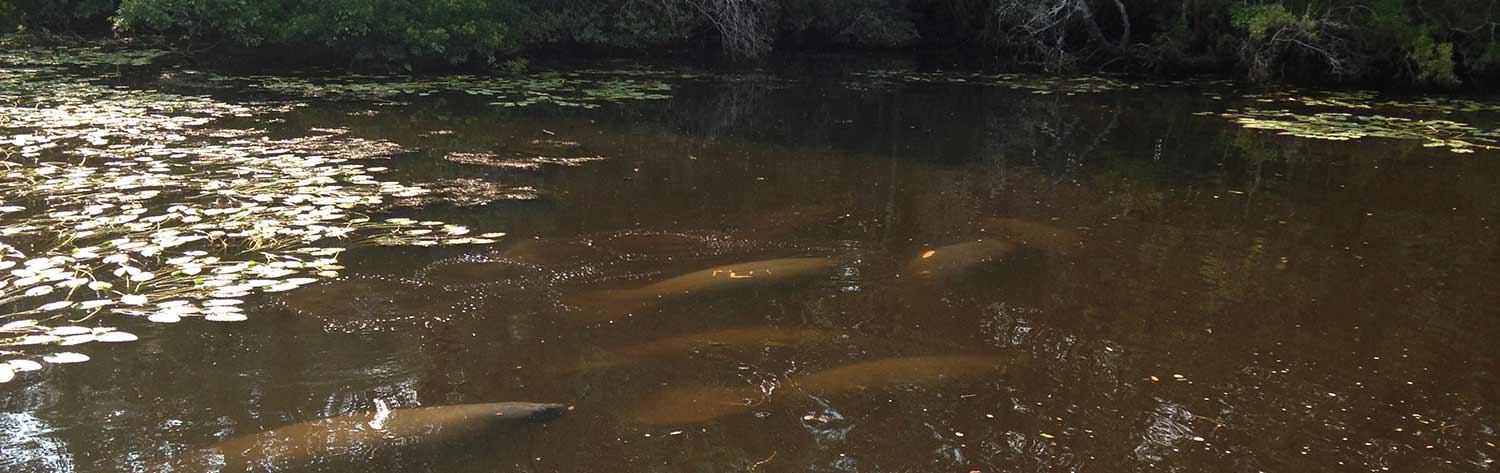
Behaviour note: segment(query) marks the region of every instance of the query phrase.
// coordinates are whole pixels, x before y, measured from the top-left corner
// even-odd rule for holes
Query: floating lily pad
[[[43,360],[48,363],[57,364],[64,364],[85,362],[91,359],[89,356],[78,353],[72,352],[60,352],[43,357]]]
[[[113,331],[101,334],[95,336],[95,342],[111,343],[130,342],[138,340],[136,335],[126,332]]]
[[[36,371],[44,368],[41,364],[34,361],[22,359],[13,359],[15,360],[10,360],[6,363],[17,372],[25,372]]]
[[[204,316],[204,320],[219,322],[238,322],[247,320],[247,317],[241,313],[233,312],[223,312],[219,313],[212,313]]]

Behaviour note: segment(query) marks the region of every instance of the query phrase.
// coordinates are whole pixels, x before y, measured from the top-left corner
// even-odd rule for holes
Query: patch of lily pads
[[[132,342],[137,336],[110,326],[124,317],[165,324],[191,320],[234,323],[251,317],[241,308],[252,295],[285,291],[340,276],[339,255],[353,248],[380,245],[449,245],[494,243],[503,233],[474,234],[469,228],[438,221],[373,216],[399,201],[431,194],[429,189],[380,177],[388,170],[367,161],[404,151],[394,143],[348,137],[343,130],[326,130],[299,138],[272,138],[261,130],[226,128],[221,117],[265,117],[296,107],[298,103],[230,103],[210,98],[112,86],[52,69],[4,69],[0,81],[0,309],[0,383],[51,364],[74,363],[89,359],[67,347],[89,343]]]
[[[443,93],[460,93],[484,98],[492,105],[506,107],[522,107],[546,103],[562,107],[595,108],[607,103],[669,99],[674,86],[669,81],[673,78],[696,77],[688,74],[655,74],[625,70],[601,71],[584,70],[580,71],[547,71],[518,76],[490,76],[456,75],[425,77],[381,75],[351,75],[328,77],[250,76],[254,87],[298,97],[367,101],[388,100],[417,96],[423,97]]]
[[[1380,138],[1421,141],[1425,147],[1444,148],[1454,153],[1466,154],[1481,150],[1500,150],[1500,131],[1481,129],[1464,123],[1439,119],[1417,119],[1376,115],[1363,115],[1339,112],[1301,113],[1285,110],[1248,109],[1232,109],[1222,113],[1203,112],[1203,114],[1224,117],[1245,128],[1274,131],[1281,135],[1310,139],[1341,141],[1369,138]]]
[[[846,87],[860,90],[884,88],[913,83],[928,84],[961,84],[1003,88],[1026,91],[1040,95],[1056,94],[1067,95],[1087,94],[1138,89],[1143,85],[1111,77],[1083,75],[1079,76],[1055,76],[1009,73],[990,74],[941,72],[923,72],[904,70],[873,70],[853,74],[853,79],[845,82]]]
[[[27,38],[12,35],[0,39],[0,66],[141,66],[150,64],[171,53],[166,50],[121,44],[111,45],[83,44],[55,44],[44,47],[30,46],[26,44]]]
[[[1412,97],[1385,97],[1375,91],[1312,91],[1297,89],[1286,89],[1238,96],[1261,103],[1276,103],[1324,108],[1337,108],[1353,110],[1381,110],[1390,112],[1451,114],[1456,113],[1463,114],[1500,111],[1500,103],[1452,97],[1436,96]],[[1223,98],[1223,94],[1211,92],[1216,97]]]
[[[1204,94],[1214,99],[1250,102],[1254,104],[1221,112],[1201,112],[1196,115],[1221,117],[1245,128],[1274,131],[1281,135],[1310,139],[1338,141],[1377,138],[1420,141],[1424,147],[1439,148],[1461,154],[1500,149],[1500,130],[1478,126],[1471,123],[1493,123],[1493,112],[1500,112],[1500,103],[1446,96],[1392,97],[1369,91],[1312,91],[1297,89],[1281,89],[1251,93],[1240,93],[1231,87],[1205,87]]]
[[[445,159],[451,162],[462,164],[514,169],[533,170],[546,166],[577,167],[590,162],[606,160],[604,156],[551,157],[547,156],[511,157],[504,156],[494,153],[474,153],[454,152],[446,155]]]
[[[483,179],[469,178],[451,178],[422,184],[422,188],[429,191],[419,195],[403,196],[392,201],[393,206],[408,207],[424,207],[437,204],[444,204],[460,207],[481,206],[503,201],[527,201],[541,198],[541,194],[536,188],[529,186],[517,186],[507,185]],[[429,246],[420,242],[415,244]]]

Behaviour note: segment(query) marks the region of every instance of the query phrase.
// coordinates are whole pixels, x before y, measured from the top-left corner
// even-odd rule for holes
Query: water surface
[[[1386,136],[1333,141],[1244,128],[1215,114],[1244,107],[1300,109],[1309,105],[1236,97],[1214,84],[1082,89],[1009,88],[948,81],[870,82],[867,77],[746,77],[740,80],[696,79],[675,81],[667,99],[604,101],[597,107],[491,105],[484,97],[449,90],[387,98],[299,97],[300,107],[215,119],[207,127],[254,128],[280,140],[346,129],[342,136],[400,145],[378,162],[389,179],[439,190],[433,197],[379,207],[372,216],[437,220],[507,235],[488,245],[359,247],[339,256],[340,275],[293,290],[245,297],[246,322],[218,323],[194,317],[169,325],[123,315],[91,320],[137,334],[136,344],[79,346],[93,361],[28,372],[0,387],[0,469],[19,472],[143,470],[221,440],[293,423],[377,409],[515,400],[568,403],[576,410],[546,424],[462,445],[367,453],[351,465],[329,463],[319,471],[1369,471],[1490,471],[1500,437],[1499,314],[1500,219],[1500,153],[1481,147],[1471,154]],[[778,258],[826,258],[831,267],[782,282],[672,294],[630,306],[618,294],[705,268]],[[938,377],[840,386],[816,374],[878,359],[947,356],[994,356],[997,368]],[[211,85],[147,73],[129,87],[204,94],[226,103],[294,99],[231,81]],[[683,422],[661,412],[662,399],[695,409],[688,397],[662,397],[694,389],[731,393],[745,405],[705,420]],[[920,274],[921,262],[976,240],[1005,242],[1011,247]],[[1394,109],[1413,116],[1492,126],[1493,112]],[[760,335],[719,344],[701,335],[726,330]],[[758,343],[770,332],[795,335]]]

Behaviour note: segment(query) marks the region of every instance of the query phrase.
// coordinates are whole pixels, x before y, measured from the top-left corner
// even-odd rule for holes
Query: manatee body
[[[906,268],[906,274],[921,278],[941,279],[958,275],[980,266],[1000,259],[1014,252],[1017,246],[1011,242],[989,239],[981,239],[924,250],[921,254],[909,262]]]
[[[678,233],[622,232],[594,239],[593,244],[612,256],[628,256],[637,255],[664,258],[693,255],[709,245],[710,238]]]
[[[812,227],[830,225],[838,222],[847,215],[840,213],[830,206],[794,206],[761,215],[753,219],[738,235],[746,238],[759,239],[777,239],[795,235]]]
[[[605,252],[591,245],[587,241],[571,240],[552,240],[535,238],[518,241],[501,252],[500,256],[508,260],[529,264],[552,266],[584,260],[595,260],[604,256]]]
[[[635,289],[611,290],[585,294],[571,300],[569,305],[580,305],[588,309],[583,317],[597,319],[611,319],[634,310],[644,309],[664,299],[687,295],[765,286],[791,281],[827,272],[835,266],[833,260],[825,257],[793,257],[767,260],[714,267],[670,278]]]
[[[500,254],[502,258],[518,262],[546,266],[554,266],[589,261],[599,261],[611,258],[646,257],[658,259],[670,259],[676,257],[689,257],[708,249],[715,240],[711,237],[679,233],[626,231],[610,234],[583,237],[566,240],[552,240],[536,238],[523,240],[509,247]]]
[[[500,282],[512,282],[536,277],[537,270],[528,265],[506,260],[494,261],[466,261],[447,263],[429,269],[423,272],[423,278],[429,282],[445,285],[469,285]]]
[[[836,396],[868,388],[884,388],[903,385],[928,384],[957,379],[971,379],[1004,369],[1015,363],[1016,357],[1008,355],[950,355],[891,358],[867,362],[826,370],[795,378],[767,398],[757,389],[747,388],[695,387],[669,389],[651,396],[642,402],[635,412],[635,419],[646,424],[677,424],[701,422],[746,411],[759,404],[779,402],[799,393],[817,396]]]
[[[277,470],[311,466],[324,461],[347,460],[384,449],[422,445],[434,445],[486,433],[493,430],[545,421],[558,417],[568,409],[565,405],[522,402],[501,402],[390,410],[315,420],[234,438],[179,458],[159,471],[186,472],[212,471],[225,473],[272,469]]]
[[[300,314],[329,320],[352,319],[377,319],[406,314],[402,306],[414,302],[410,283],[381,279],[351,279],[334,281],[322,284],[303,286],[287,292],[284,298],[287,307]]]
[[[1050,225],[1016,219],[995,217],[982,220],[979,227],[982,233],[1026,246],[1057,253],[1064,253],[1081,248],[1084,240],[1077,233]]]
[[[714,267],[674,277],[629,291],[632,295],[650,298],[659,298],[718,290],[727,290],[748,287],[762,286],[790,280],[826,271],[832,268],[834,264],[831,259],[822,257],[798,257],[794,258],[782,258]]]
[[[607,368],[649,360],[683,355],[699,350],[721,348],[740,351],[776,346],[787,346],[834,342],[841,336],[835,332],[813,329],[789,329],[765,327],[736,328],[671,337],[607,352],[586,360],[567,371],[576,371]]]

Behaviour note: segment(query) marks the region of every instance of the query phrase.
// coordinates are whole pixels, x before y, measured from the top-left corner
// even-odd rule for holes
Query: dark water
[[[390,212],[510,233],[495,246],[367,248],[346,254],[340,281],[252,299],[247,323],[116,321],[143,339],[123,347],[81,349],[95,359],[0,386],[0,471],[143,471],[171,457],[230,438],[301,422],[377,409],[515,400],[567,403],[575,409],[554,421],[428,449],[371,449],[317,471],[760,471],[1100,471],[1493,471],[1499,443],[1500,270],[1500,163],[1491,152],[1457,155],[1398,140],[1313,141],[1245,129],[1194,113],[1223,107],[1188,87],[1067,95],[937,84],[854,91],[835,82],[744,82],[684,85],[671,100],[580,109],[492,107],[461,94],[438,94],[362,115],[368,103],[319,102],[264,125],[275,134],[295,137],[311,128],[348,128],[353,136],[394,141],[415,150],[385,162],[402,181],[440,183],[459,178],[532,189],[537,198],[464,206],[441,203]],[[628,289],[720,265],[793,257],[824,258],[829,266],[779,283],[630,297]],[[994,369],[966,370],[932,357],[928,376],[839,376],[830,370],[893,357],[987,356]],[[448,152],[608,158],[572,166],[501,168],[446,161]],[[981,240],[1006,242],[1010,251],[971,255],[920,276],[926,251]],[[710,334],[728,329],[751,335],[720,343]],[[716,418],[678,422],[706,410]]]

